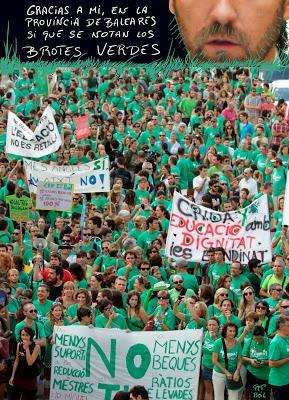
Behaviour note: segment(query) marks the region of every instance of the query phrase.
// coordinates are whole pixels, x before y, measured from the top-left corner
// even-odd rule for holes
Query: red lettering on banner
[[[190,219],[185,219],[172,212],[171,217],[170,226],[183,229],[186,233],[190,233],[194,232],[200,236],[208,236],[212,237],[219,236],[237,236],[242,228],[240,224],[229,225],[208,223],[195,221]]]

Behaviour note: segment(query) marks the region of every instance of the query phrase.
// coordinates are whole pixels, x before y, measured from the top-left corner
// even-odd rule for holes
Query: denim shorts
[[[208,369],[202,366],[201,372],[201,376],[202,380],[206,380],[212,382],[212,376],[213,370]]]

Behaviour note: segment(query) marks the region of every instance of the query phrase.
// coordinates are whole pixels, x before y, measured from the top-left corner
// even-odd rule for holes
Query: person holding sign
[[[253,331],[253,337],[245,342],[242,354],[243,356],[243,361],[245,361],[247,365],[247,385],[249,390],[250,398],[253,399],[257,398],[261,398],[265,400],[270,400],[270,387],[268,383],[269,371],[268,361],[269,353],[269,340],[262,326],[256,326]],[[255,392],[259,394],[255,397]]]
[[[242,382],[240,376],[240,371],[242,364],[242,348],[240,343],[236,339],[238,328],[236,324],[229,322],[222,328],[222,338],[216,340],[213,349],[213,383],[215,400],[224,400],[225,387],[228,387],[228,400],[238,400],[238,393],[242,388]],[[231,382],[233,387],[234,383],[239,384],[239,389],[229,389]]]

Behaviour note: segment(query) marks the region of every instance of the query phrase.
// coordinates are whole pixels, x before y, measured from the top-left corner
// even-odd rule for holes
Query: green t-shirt
[[[186,273],[177,273],[179,274],[174,274],[170,276],[169,281],[170,284],[173,288],[172,281],[173,280],[175,275],[181,276],[183,280],[183,287],[186,289],[191,289],[197,294],[199,289],[199,285],[195,275],[190,274]]]
[[[118,314],[116,314],[112,321],[110,325],[110,328],[125,329],[129,328],[127,326],[126,320],[122,315]],[[106,324],[107,324],[108,320],[104,315],[105,314],[101,314],[95,318],[95,327],[100,328],[105,328]]]
[[[272,179],[273,187],[273,196],[279,196],[284,192],[286,184],[286,173],[284,168],[283,167],[280,169],[274,168],[271,175]]]
[[[269,349],[269,360],[276,361],[284,359],[289,357],[289,340],[281,337],[277,334],[273,339],[270,344]],[[276,386],[283,386],[289,384],[289,362],[281,366],[273,368],[270,368],[269,377],[269,384]],[[284,400],[285,400],[286,396],[285,395]]]
[[[232,313],[229,319],[229,321],[225,316],[221,315],[219,316],[220,326],[223,327],[226,323],[231,322],[236,324],[238,328],[241,326],[241,322],[239,318],[233,314]]]
[[[41,339],[46,337],[43,324],[42,324],[38,322],[36,323],[35,320],[31,327],[34,330],[35,334],[34,339]],[[17,343],[20,339],[20,335],[19,337],[20,331],[26,324],[25,320],[23,320],[16,325],[15,330],[15,336]],[[37,326],[35,325],[37,324]]]
[[[222,275],[230,273],[230,267],[229,265],[225,263],[221,265],[219,265],[216,263],[215,263],[211,265],[208,272],[208,275],[212,282],[214,288],[218,280]]]
[[[40,300],[34,300],[33,303],[37,311],[37,318],[38,322],[44,324],[48,319],[48,314],[51,309],[52,305],[53,305],[53,301],[49,300],[45,300],[47,301],[43,304],[38,301]]]
[[[242,354],[242,347],[240,342],[236,342],[235,346],[231,349],[227,349],[228,364],[228,368],[230,372],[234,372],[237,368],[238,359]],[[225,363],[225,359],[223,347],[222,338],[220,338],[215,341],[213,348],[213,352],[218,354],[218,360],[222,367],[226,368]],[[217,372],[224,374],[224,372],[219,368],[215,365],[214,364],[213,369]]]
[[[220,335],[218,335],[216,339],[212,339],[208,331],[205,335],[202,347],[202,366],[205,368],[212,370],[213,368],[212,356],[214,345],[216,341],[216,340],[220,338]]]
[[[248,278],[242,274],[237,278],[236,277],[232,277],[231,281],[230,288],[235,294],[237,297],[238,301],[240,300],[242,296],[241,285],[242,285],[246,282],[248,282]]]
[[[153,241],[154,240],[158,237],[159,233],[158,229],[151,233],[147,230],[148,231],[144,231],[139,237],[137,243],[143,250],[144,254]]]
[[[245,341],[243,350],[242,355],[251,359],[263,361],[267,361],[269,354],[269,340],[265,335],[263,343],[257,343],[254,339]],[[253,375],[259,379],[264,380],[268,380],[269,372],[269,365],[264,365],[259,367],[255,367],[250,364],[247,364],[247,370]]]
[[[176,318],[171,308],[169,308],[164,312],[161,306],[157,306],[154,312],[154,323],[156,330],[161,331],[163,331],[163,327],[162,326],[159,322],[157,316],[159,315],[157,314],[164,315],[163,321],[162,319],[164,325],[165,325],[171,330],[175,330],[176,322]]]
[[[269,292],[269,289],[271,285],[275,284],[279,284],[284,288],[286,287],[289,282],[289,277],[287,277],[284,275],[285,276],[280,279],[278,278],[273,274],[271,274],[267,276],[262,285],[262,289],[266,291],[267,292]]]

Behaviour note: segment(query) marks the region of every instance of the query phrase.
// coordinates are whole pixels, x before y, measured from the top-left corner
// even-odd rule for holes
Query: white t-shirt
[[[199,192],[198,193],[195,189],[194,192],[194,195],[195,203],[198,204],[200,203],[203,195],[208,192],[209,182],[209,178],[206,178],[205,177],[206,181],[201,191]],[[193,187],[194,189],[198,188],[202,183],[204,179],[199,175],[193,179]]]
[[[247,188],[249,190],[249,194],[253,196],[257,194],[258,194],[258,190],[257,183],[253,178],[249,178],[247,181],[244,177],[239,183],[239,187],[241,191],[243,188]]]

